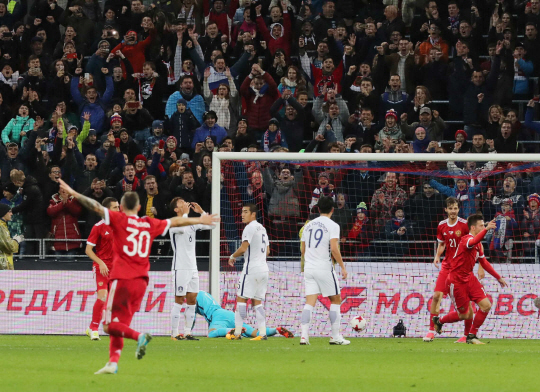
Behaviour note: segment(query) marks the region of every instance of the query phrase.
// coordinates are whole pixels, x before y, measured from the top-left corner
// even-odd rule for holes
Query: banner
[[[342,330],[344,336],[387,337],[392,335],[392,328],[401,318],[407,328],[407,337],[423,337],[428,330],[429,312],[437,271],[432,264],[394,263],[348,263],[349,276],[346,281],[340,279],[342,302]],[[81,271],[1,271],[0,276],[0,334],[83,334],[90,323],[96,295],[93,273]],[[496,270],[505,277],[510,286],[502,290],[495,279],[487,275],[483,283],[492,303],[492,309],[479,334],[483,338],[517,338],[540,339],[539,311],[532,304],[540,291],[540,265],[495,265]],[[284,326],[298,335],[301,315],[304,304],[303,278],[297,262],[269,263],[271,269],[265,306],[268,327]],[[170,335],[170,312],[174,299],[170,272],[151,272],[149,285],[139,312],[135,314],[132,325],[134,329],[158,335]],[[225,309],[234,311],[239,272],[222,272],[220,302]],[[329,300],[320,297],[314,312],[311,332],[312,336],[329,336],[330,330],[328,316]],[[357,335],[347,324],[349,320],[359,314],[369,322],[365,331]],[[444,326],[443,338],[461,336],[463,332],[463,322]],[[203,318],[198,315],[194,334],[202,336],[207,335],[207,326]],[[200,272],[200,289],[208,290],[208,272]],[[443,315],[452,309],[449,298],[444,298],[441,307]],[[255,314],[249,309],[247,323],[256,327]]]

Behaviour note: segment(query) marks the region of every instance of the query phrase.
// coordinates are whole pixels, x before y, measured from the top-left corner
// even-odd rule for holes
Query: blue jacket
[[[201,95],[198,94],[193,96],[191,100],[186,99],[187,103],[187,108],[189,108],[197,120],[202,124],[202,117],[206,109],[206,105],[204,100]],[[170,118],[177,110],[177,102],[179,99],[184,98],[181,93],[177,91],[170,96],[167,101],[165,110],[165,114]]]
[[[71,85],[71,92],[74,102],[78,105],[81,124],[85,123],[83,117],[84,112],[89,112],[91,115],[90,120],[91,128],[96,130],[98,135],[105,131],[106,107],[111,101],[114,91],[114,84],[111,76],[106,76],[106,90],[101,98],[98,96],[95,103],[90,103],[82,96],[78,87],[79,83],[79,77],[72,78]]]
[[[514,94],[529,94],[529,78],[533,72],[533,65],[532,61],[526,61],[520,58],[517,62],[521,70],[525,74],[522,76],[514,76],[513,89]]]
[[[476,195],[484,189],[487,183],[482,182],[477,185],[473,187],[468,186],[466,195],[459,197],[459,192],[457,188],[457,184],[452,188],[448,186],[443,185],[435,180],[430,180],[430,185],[441,193],[449,197],[456,197],[461,203],[460,211],[459,216],[466,219],[470,215],[476,213],[475,200]]]
[[[210,129],[206,124],[204,124],[196,130],[192,142],[191,147],[194,151],[197,143],[202,142],[209,136],[215,136],[216,140],[215,142],[218,146],[227,135],[227,131],[222,127],[216,124]]]
[[[534,120],[535,108],[529,107],[527,107],[527,110],[525,114],[525,121],[524,123],[525,127],[538,133],[540,133],[540,122],[535,123]]]

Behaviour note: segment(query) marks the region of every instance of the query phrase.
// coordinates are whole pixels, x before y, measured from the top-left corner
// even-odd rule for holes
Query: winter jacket
[[[270,196],[268,214],[277,217],[282,217],[287,218],[300,216],[300,211],[299,192],[298,187],[303,178],[303,174],[302,170],[294,170],[294,179],[286,182],[274,178],[272,170],[268,167],[263,170],[264,187],[269,190]]]
[[[109,127],[106,127],[106,107],[111,101],[114,91],[112,77],[109,76],[105,78],[106,82],[106,90],[102,97],[98,97],[94,103],[90,103],[82,96],[78,86],[79,86],[79,77],[73,77],[71,81],[71,94],[75,103],[77,104],[80,116],[80,124],[84,123],[83,114],[88,111],[91,115],[90,120],[90,128],[95,129],[98,135],[105,131]]]
[[[132,66],[135,73],[142,73],[143,64],[145,61],[145,51],[148,45],[152,43],[157,34],[156,29],[151,29],[150,34],[144,41],[138,42],[133,45],[129,45],[124,42],[121,43],[111,50],[111,53],[115,53],[120,50],[124,55],[130,62]],[[126,73],[125,68],[122,62],[122,68],[124,72],[124,78],[126,78]]]
[[[22,216],[18,214],[14,214],[9,222],[7,222],[8,229],[11,236],[18,235],[23,235],[24,233],[23,221]],[[0,200],[0,203],[8,205],[11,209],[18,205],[22,202],[22,197],[20,194],[16,194],[11,200],[4,198]]]
[[[416,128],[421,127],[425,128],[428,138],[432,141],[443,141],[444,131],[446,126],[442,118],[439,116],[431,121],[427,127],[426,127],[419,122],[414,122],[409,125],[405,122],[401,122],[401,127],[403,131],[408,139],[413,139],[415,132]]]
[[[271,30],[272,30],[275,24],[270,24],[270,31],[266,25],[264,20],[262,16],[257,16],[256,21],[259,32],[261,32],[263,38],[268,44],[268,48],[273,56],[278,49],[282,49],[285,53],[286,58],[289,58],[290,54],[290,42],[292,41],[291,32],[291,21],[289,13],[284,9],[283,16],[282,33],[280,37],[274,37]]]
[[[14,119],[10,120],[9,122],[3,130],[1,134],[2,142],[6,145],[11,142],[14,142],[20,145],[22,145],[27,138],[27,136],[21,137],[20,134],[23,131],[28,132],[33,131],[34,119],[28,117],[21,117],[17,115]]]
[[[22,187],[23,189],[22,195],[24,200],[17,206],[12,209],[13,214],[22,213],[23,215],[23,222],[26,224],[40,224],[43,222],[44,210],[44,205],[42,193],[35,178],[31,176],[27,176]]]
[[[59,251],[67,251],[81,247],[81,241],[61,241],[63,240],[80,239],[81,237],[80,231],[78,223],[78,218],[82,211],[82,207],[77,200],[70,196],[65,203],[60,200],[59,194],[55,194],[49,202],[47,213],[51,219],[51,232],[56,240],[53,245],[54,250]]]
[[[7,225],[5,221],[0,219],[0,270],[14,270],[13,259],[13,253],[17,253],[19,249],[19,245],[17,241],[13,240],[10,236]]]
[[[392,217],[392,209],[397,206],[403,207],[407,198],[406,192],[397,185],[394,190],[388,189],[387,185],[383,183],[383,186],[374,192],[372,199],[370,211],[373,219],[376,219],[376,224],[377,228],[383,227],[385,222]],[[380,195],[384,195],[384,199],[381,203],[379,199]]]
[[[529,94],[529,77],[532,76],[533,70],[533,62],[524,60],[520,58],[517,62],[520,68],[517,75],[514,76],[513,87],[513,94]]]
[[[267,129],[271,118],[269,109],[278,97],[279,93],[275,82],[268,72],[265,72],[263,76],[262,76],[266,84],[262,87],[258,97],[255,92],[250,86],[252,79],[251,74],[245,79],[240,88],[240,93],[243,100],[243,110],[248,120],[249,128],[263,131]]]
[[[470,215],[474,214],[476,212],[475,199],[477,194],[483,191],[486,186],[486,182],[482,182],[477,185],[473,186],[468,186],[465,193],[460,194],[460,193],[457,187],[457,184],[453,187],[446,186],[442,184],[435,180],[429,180],[430,185],[441,193],[449,197],[454,197],[458,199],[461,203],[461,207],[459,212],[459,216],[466,219]]]
[[[322,110],[323,96],[319,96],[314,100],[313,109],[313,114],[317,122],[321,123],[319,124],[318,134],[324,134],[328,132],[333,132],[336,140],[342,142],[344,141],[345,128],[348,123],[349,111],[347,105],[340,96],[336,96],[336,102],[340,110],[339,116],[333,119],[328,114],[324,114]],[[326,130],[326,125],[330,125],[331,131]],[[324,137],[328,139],[327,135]]]
[[[297,115],[295,119],[289,120],[286,116],[282,116],[279,112],[280,107],[285,106],[286,101],[279,97],[270,109],[270,112],[273,117],[277,118],[280,123],[282,133],[287,141],[289,151],[296,152],[303,148],[305,114],[304,109],[292,95],[287,101],[292,106],[296,109]]]
[[[191,149],[191,144],[195,130],[200,127],[200,123],[189,109],[188,109],[183,113],[176,111],[173,114],[165,123],[165,128],[169,135],[173,136],[177,139],[178,147],[184,150],[188,150]]]
[[[171,117],[177,110],[177,104],[178,100],[184,98],[187,102],[187,108],[190,109],[193,114],[199,123],[203,123],[202,118],[204,113],[206,109],[206,105],[203,97],[199,94],[195,94],[191,97],[184,95],[181,91],[177,91],[169,96],[166,104],[165,111],[166,116]]]
[[[222,141],[227,135],[227,131],[222,127],[216,124],[211,128],[204,124],[196,130],[190,147],[194,150],[197,143],[202,142],[209,136],[215,136],[216,139],[215,144],[219,145]]]

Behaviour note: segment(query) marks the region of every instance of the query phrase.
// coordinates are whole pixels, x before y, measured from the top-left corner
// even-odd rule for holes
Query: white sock
[[[235,315],[235,335],[237,336],[241,335],[243,326],[244,319],[246,318],[247,314],[247,304],[245,303],[237,303],[237,305]]]
[[[256,317],[258,325],[259,330],[258,335],[261,336],[266,336],[266,328],[265,311],[263,306],[262,304],[260,305],[255,306]]]
[[[171,326],[172,336],[175,337],[179,334],[179,322],[180,318],[181,310],[183,306],[177,303],[174,303],[172,308],[171,311]]]
[[[191,333],[195,318],[195,311],[196,305],[186,305],[186,309],[184,313],[185,324],[184,325],[184,334],[187,335],[191,334]]]
[[[309,337],[309,331],[313,306],[306,304],[305,305],[302,313],[301,324],[301,337],[308,339]]]
[[[340,305],[336,304],[331,304],[329,314],[330,322],[331,322],[332,338],[337,341],[340,337],[340,332],[341,316]]]

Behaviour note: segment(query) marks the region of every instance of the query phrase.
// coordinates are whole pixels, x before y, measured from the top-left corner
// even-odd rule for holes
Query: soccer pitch
[[[147,355],[141,360],[135,360],[135,342],[126,340],[117,375],[93,375],[108,359],[108,336],[102,337],[102,341],[92,342],[87,337],[61,336],[0,336],[0,365],[1,373],[0,390],[4,392],[45,391],[184,391],[401,391],[538,391],[540,383],[538,364],[540,340],[485,340],[485,346],[454,344],[454,339],[439,339],[427,344],[420,339],[383,339],[353,338],[350,346],[329,346],[327,338],[313,338],[310,346],[299,346],[299,339],[271,338],[267,341],[254,342],[247,339],[236,341],[203,338],[199,341],[172,341],[168,338],[154,338],[148,347]]]

